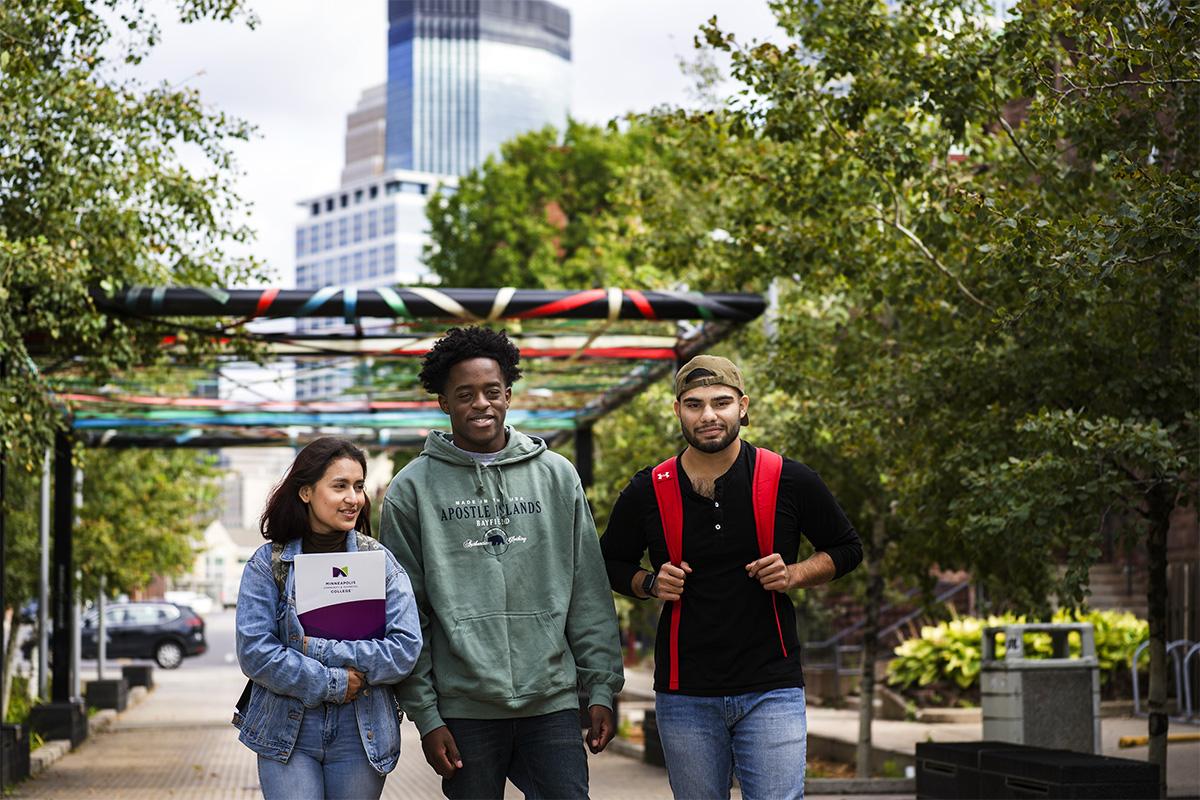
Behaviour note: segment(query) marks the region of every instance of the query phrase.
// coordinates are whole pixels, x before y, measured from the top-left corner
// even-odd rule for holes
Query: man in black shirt
[[[601,544],[612,589],[636,598],[656,597],[666,601],[659,621],[655,658],[656,716],[673,792],[677,798],[728,798],[735,771],[746,799],[803,797],[806,734],[804,686],[794,608],[785,593],[790,588],[819,586],[854,569],[862,559],[861,541],[821,478],[808,467],[739,440],[740,426],[747,425],[749,400],[739,368],[725,358],[699,355],[678,371],[675,380],[675,412],[688,445],[678,457],[636,474],[616,502]],[[796,562],[801,534],[810,540],[817,552],[803,561]],[[654,573],[639,567],[647,549]]]

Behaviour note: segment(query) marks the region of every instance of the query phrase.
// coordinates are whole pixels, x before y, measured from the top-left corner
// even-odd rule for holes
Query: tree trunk
[[[883,601],[882,546],[884,540],[886,522],[880,514],[873,522],[871,532],[864,542],[864,552],[868,574],[866,606],[866,619],[863,631],[862,658],[859,692],[860,707],[859,720],[859,731],[856,755],[856,775],[860,778],[869,778],[871,774],[872,732],[875,674],[878,646],[879,612]]]
[[[1170,515],[1174,505],[1165,485],[1159,485],[1149,495],[1150,529],[1147,540],[1149,567],[1147,596],[1148,608],[1150,666],[1149,671],[1148,707],[1149,761],[1159,766],[1159,797],[1166,797],[1167,736],[1169,723],[1166,705],[1167,683],[1167,664],[1166,657],[1168,606],[1167,583],[1167,535],[1170,523]]]

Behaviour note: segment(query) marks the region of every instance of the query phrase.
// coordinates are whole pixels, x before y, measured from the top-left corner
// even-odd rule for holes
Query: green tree
[[[172,578],[192,568],[206,527],[217,515],[219,472],[212,457],[193,450],[93,450],[82,451],[77,460],[83,472],[83,504],[73,531],[73,551],[83,579],[77,588],[82,598],[96,598],[102,577],[109,597],[147,587],[155,577]],[[39,567],[39,512],[41,473],[19,468],[10,471],[3,512],[6,519],[5,612],[14,613],[36,596]],[[12,626],[3,665],[6,706],[18,624]]]
[[[515,137],[501,146],[500,158],[489,157],[483,165],[462,178],[454,194],[436,193],[427,207],[433,241],[424,259],[445,286],[512,286],[522,288],[581,288],[625,284],[633,271],[624,253],[628,222],[614,208],[609,197],[626,170],[648,158],[646,137],[636,126],[621,131],[615,123],[603,128],[571,120],[561,133],[550,126]]]
[[[868,548],[896,568],[969,563],[997,597],[1023,608],[1045,607],[1049,595],[1071,604],[1083,599],[1087,566],[1097,555],[1098,523],[1109,509],[1132,509],[1146,520],[1136,531],[1151,551],[1152,757],[1164,763],[1165,534],[1170,512],[1194,492],[1198,368],[1197,271],[1198,11],[1188,4],[1024,1],[1002,22],[981,3],[929,0],[901,4],[795,1],[771,4],[793,45],[741,44],[711,23],[703,31],[703,45],[729,52],[742,91],[720,112],[660,114],[651,124],[691,166],[658,196],[637,182],[645,244],[659,270],[677,271],[715,228],[730,256],[697,278],[707,286],[761,288],[775,280],[780,335],[766,347],[760,369],[793,404],[781,416],[788,441],[807,447],[865,534]],[[679,201],[690,189],[724,198],[715,217],[687,220]],[[861,743],[869,744],[869,715],[865,715]]]
[[[231,184],[237,170],[228,144],[251,135],[251,127],[205,106],[196,90],[165,83],[149,87],[129,75],[157,42],[158,28],[145,0],[9,0],[0,6],[0,199],[0,443],[12,458],[32,466],[64,417],[53,401],[43,371],[73,368],[101,377],[165,358],[159,344],[165,326],[99,313],[89,295],[90,288],[112,291],[131,285],[229,286],[261,274],[254,262],[233,256],[229,249],[251,240]],[[177,11],[184,22],[205,18],[256,22],[239,0],[180,0]],[[216,345],[206,336],[183,337],[194,354],[210,351]],[[184,168],[185,153],[203,165],[195,169]]]

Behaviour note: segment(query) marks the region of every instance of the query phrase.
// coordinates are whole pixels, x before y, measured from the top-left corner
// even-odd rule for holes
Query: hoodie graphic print
[[[507,446],[486,465],[454,446],[449,433],[431,432],[422,453],[393,479],[382,505],[380,538],[409,573],[420,614],[425,643],[412,676],[396,688],[402,706],[423,734],[444,724],[444,718],[499,719],[539,715],[578,707],[577,683],[589,694],[590,704],[610,706],[623,681],[615,611],[592,518],[576,472],[567,460],[547,449],[543,441],[509,428]]]

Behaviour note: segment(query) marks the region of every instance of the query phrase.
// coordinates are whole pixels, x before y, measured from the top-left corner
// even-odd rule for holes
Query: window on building
[[[349,201],[349,196],[346,194],[342,194],[340,197],[340,207],[345,209],[348,205]]]
[[[369,198],[373,200],[377,198],[378,194],[378,185],[371,185],[369,188]]]
[[[395,231],[396,215],[396,211],[394,206],[389,206],[383,209],[383,236],[391,236]]]
[[[352,222],[352,241],[357,244],[362,241],[363,231],[363,219],[364,215],[361,212],[354,215]]]
[[[359,189],[354,192],[354,202],[357,204],[362,202],[364,195],[364,191],[361,189]]]
[[[327,198],[325,202],[325,211],[329,212],[333,211],[334,207],[334,198]]]
[[[401,191],[401,181],[390,181],[385,184],[385,191],[387,195],[392,195]]]
[[[330,249],[333,245],[333,223],[330,221],[326,221],[323,225],[322,229],[323,249]]]
[[[340,247],[344,247],[348,243],[349,235],[349,221],[347,217],[341,217],[338,221],[337,245]]]
[[[305,228],[299,228],[295,234],[295,248],[296,256],[300,257],[305,255]]]
[[[379,235],[378,226],[378,215],[379,209],[371,209],[368,214],[367,221],[367,239],[373,239]]]
[[[319,201],[311,203],[310,210],[311,216],[317,216],[320,212],[320,205]]]

